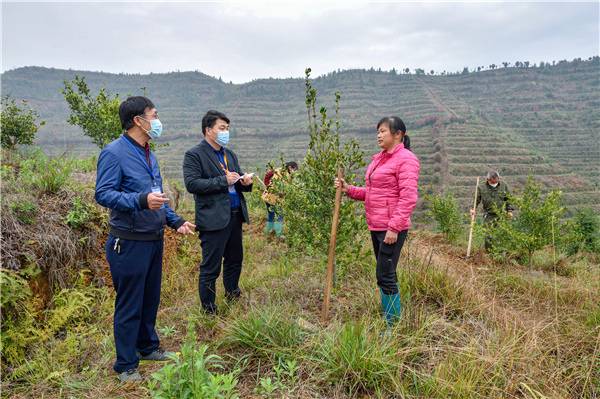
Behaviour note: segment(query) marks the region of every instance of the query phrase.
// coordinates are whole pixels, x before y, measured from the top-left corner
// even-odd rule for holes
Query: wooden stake
[[[471,219],[470,228],[468,242],[467,253],[466,257],[469,258],[470,256],[472,241],[473,231],[475,223],[476,212],[475,212],[471,215]],[[472,209],[476,209],[477,203],[477,198],[479,181],[479,177],[477,177],[476,187],[475,191],[474,204]]]
[[[341,203],[342,191],[341,185],[336,190],[330,240],[329,246],[326,281],[324,291],[324,301],[322,307],[321,319],[322,323],[326,323],[329,315],[329,310],[330,298],[333,282],[333,281],[336,241],[339,218],[339,212]],[[337,172],[337,179],[343,179],[343,172],[340,167]]]

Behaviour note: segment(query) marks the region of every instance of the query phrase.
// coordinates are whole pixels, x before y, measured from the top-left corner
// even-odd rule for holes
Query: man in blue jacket
[[[162,134],[162,126],[154,105],[147,97],[128,97],[119,107],[120,123],[126,132],[103,149],[98,159],[95,198],[99,204],[110,209],[110,232],[105,249],[116,294],[114,317],[114,334],[117,358],[113,367],[122,382],[142,380],[137,368],[140,360],[168,360],[168,353],[160,348],[155,326],[160,297],[164,226],[167,225],[182,234],[194,234],[195,225],[182,219],[168,205],[169,200],[163,192],[161,175],[157,161],[148,144],[149,140],[157,138]]]

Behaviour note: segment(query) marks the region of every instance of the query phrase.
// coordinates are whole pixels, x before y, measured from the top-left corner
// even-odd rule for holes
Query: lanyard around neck
[[[123,139],[129,146],[140,160],[144,166],[146,170],[150,175],[154,182],[155,178],[152,168],[151,163],[152,161],[150,156],[148,159],[148,161],[146,161],[145,157],[143,157],[139,150],[124,136],[123,135]]]
[[[224,169],[227,171],[229,171],[228,167],[228,163],[227,156],[224,150],[223,149],[222,156],[223,154],[224,165],[219,158],[219,162],[223,169]],[[219,152],[218,150],[217,153],[221,154],[220,150]]]

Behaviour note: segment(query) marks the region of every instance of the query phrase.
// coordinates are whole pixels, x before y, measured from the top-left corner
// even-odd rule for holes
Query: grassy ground
[[[405,246],[399,269],[399,282],[405,308],[402,319],[389,336],[381,335],[385,328],[380,318],[373,259],[367,234],[359,244],[363,249],[353,265],[337,271],[330,324],[318,324],[326,258],[288,249],[282,242],[264,237],[262,207],[252,209],[253,224],[245,228],[245,260],[241,283],[243,299],[233,307],[224,303],[222,285],[218,286],[218,303],[222,312],[218,318],[207,317],[200,311],[197,287],[200,247],[197,237],[167,236],[161,303],[157,326],[164,348],[177,351],[190,339],[220,357],[222,369],[212,368],[216,376],[231,372],[238,381],[236,390],[239,397],[334,398],[372,397],[431,398],[597,398],[600,394],[600,267],[592,257],[561,259],[558,275],[549,255],[540,253],[531,267],[492,264],[480,251],[468,262],[461,257],[464,249],[445,243],[439,236],[423,231],[412,232]],[[163,364],[142,362],[140,369],[147,381],[140,385],[120,385],[111,369],[115,353],[112,338],[112,310],[114,294],[110,285],[89,290],[83,280],[78,289],[88,300],[80,322],[52,335],[29,361],[27,370],[18,381],[3,381],[2,398],[143,398],[159,392],[156,387],[150,390],[148,380]],[[186,202],[184,213],[191,218],[191,204]]]

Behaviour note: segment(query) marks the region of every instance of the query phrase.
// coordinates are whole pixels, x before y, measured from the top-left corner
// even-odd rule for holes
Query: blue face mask
[[[222,146],[228,145],[230,137],[229,132],[230,131],[219,131],[217,135],[217,143]]]
[[[162,133],[162,124],[159,119],[153,119],[149,121],[150,125],[150,130],[145,132],[153,139],[155,139],[160,137]],[[142,118],[143,119],[147,121],[146,119]]]

